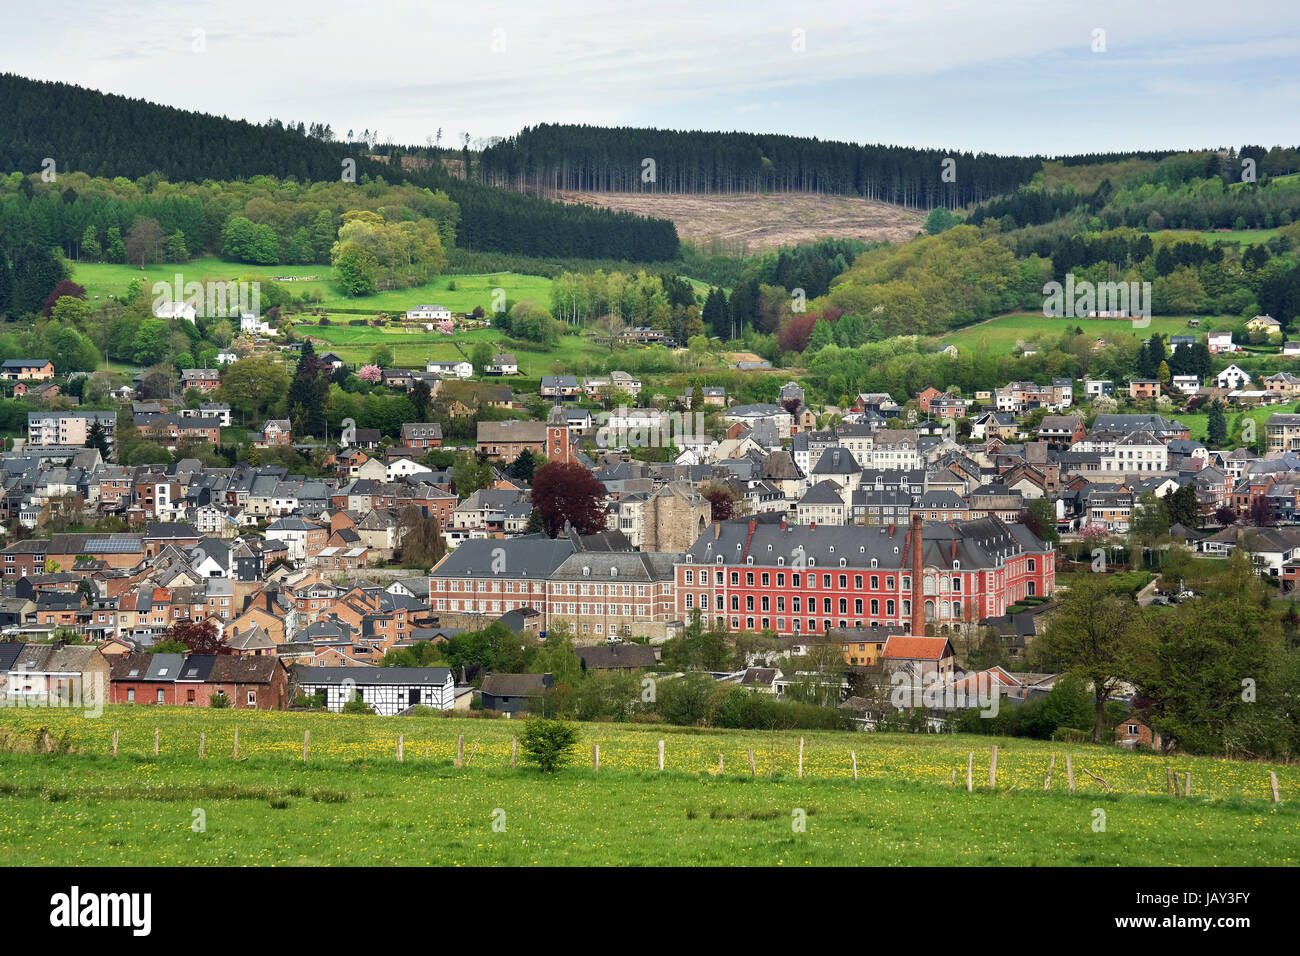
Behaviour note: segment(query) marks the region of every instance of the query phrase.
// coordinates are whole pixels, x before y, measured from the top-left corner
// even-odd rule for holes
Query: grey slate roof
[[[418,684],[444,686],[451,677],[451,669],[444,667],[414,668],[400,667],[322,667],[294,665],[293,669],[295,680],[302,685],[344,685],[347,681],[359,686],[380,686]]]
[[[547,578],[576,550],[573,544],[567,537],[551,539],[543,535],[528,535],[512,539],[472,540],[464,542],[430,573],[432,577],[443,578],[483,577],[495,574],[506,577]],[[499,549],[502,553],[498,555],[493,553]]]
[[[880,568],[905,569],[910,566],[909,529],[901,526],[786,526],[756,523],[751,535],[748,521],[723,522],[706,530],[682,558],[683,563],[715,564],[720,556],[725,566],[746,566],[746,558],[752,555],[757,566],[776,566],[780,557],[788,567],[800,552],[808,562],[808,569],[832,571],[840,567],[841,558],[846,568],[869,568],[874,558]],[[967,569],[991,569],[999,565],[1003,553],[1026,551],[1043,554],[1048,547],[1023,525],[1005,523],[994,517],[968,521],[924,523],[922,555],[927,566],[951,569],[954,559]]]

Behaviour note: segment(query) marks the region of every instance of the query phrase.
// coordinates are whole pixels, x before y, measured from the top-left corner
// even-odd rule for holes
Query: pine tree
[[[313,346],[309,340],[304,342],[296,370],[288,391],[288,406],[291,411],[291,418],[295,413],[302,419],[293,421],[294,430],[300,434],[324,438],[327,426],[325,407],[328,390],[330,367],[316,356]]]
[[[707,295],[702,315],[702,319],[710,335],[726,340],[733,338],[731,317],[726,296],[720,288],[712,287]]]
[[[85,447],[98,449],[103,459],[107,461],[110,454],[110,449],[106,432],[100,420],[96,418],[93,422],[85,442]]]
[[[1216,400],[1210,408],[1208,421],[1207,436],[1210,443],[1217,446],[1222,446],[1227,443],[1228,435],[1227,425],[1222,403]]]

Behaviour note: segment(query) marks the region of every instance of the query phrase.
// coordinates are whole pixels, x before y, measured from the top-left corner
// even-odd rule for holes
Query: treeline
[[[545,193],[553,190],[709,193],[808,191],[859,196],[916,208],[966,205],[1013,191],[1041,169],[1042,158],[963,153],[959,151],[847,143],[784,135],[541,124],[487,147],[480,156],[479,175],[483,182],[519,190]],[[953,168],[952,181],[945,181],[945,168]],[[944,167],[949,158],[956,165]]]
[[[261,125],[177,109],[61,83],[35,81],[12,74],[0,74],[0,114],[5,116],[6,134],[0,141],[0,170],[30,173],[83,171],[93,176],[139,178],[153,174],[172,182],[232,181],[267,175],[304,182],[341,182],[345,172],[355,172],[356,183],[401,179],[415,186],[445,193],[459,207],[462,225],[458,242],[468,249],[511,252],[531,256],[610,257],[637,261],[674,259],[678,248],[673,223],[630,214],[551,202],[452,177],[440,164],[404,171],[369,158],[367,145],[332,142],[302,134],[292,125]],[[52,171],[44,163],[46,157],[56,161]]]
[[[376,180],[358,185],[336,181],[303,184],[264,175],[240,182],[170,183],[155,173],[136,180],[95,178],[82,173],[61,173],[55,182],[43,182],[38,175],[14,173],[0,179],[0,232],[28,237],[39,245],[58,246],[67,259],[95,262],[123,262],[129,260],[124,238],[142,221],[153,220],[164,240],[180,237],[179,257],[164,243],[140,248],[149,261],[181,261],[206,254],[220,254],[236,260],[261,264],[328,264],[343,213],[355,210],[379,213],[391,222],[432,222],[444,247],[454,243],[460,210],[445,194],[405,184],[393,185]],[[242,220],[260,228],[254,236],[231,236],[231,223]]]
[[[648,326],[671,332],[674,309],[696,306],[696,295],[690,281],[670,273],[650,273],[644,270],[633,273],[596,271],[583,273],[564,273],[554,279],[550,292],[551,314],[566,322],[583,323],[609,316],[616,317],[620,322],[641,327]]]
[[[979,204],[965,220],[979,226],[992,219],[1000,220],[1001,232],[1071,218],[1082,222],[1092,215],[1108,229],[1126,226],[1156,231],[1164,229],[1269,228],[1288,224],[1300,217],[1300,182],[1274,179],[1300,170],[1300,155],[1295,148],[1246,146],[1238,150],[1172,154],[1150,168],[1107,167],[1117,178],[1105,178],[1091,191],[1080,190],[1070,183],[1044,189],[1043,176],[1011,193]],[[1253,178],[1246,182],[1248,169],[1253,169]]]

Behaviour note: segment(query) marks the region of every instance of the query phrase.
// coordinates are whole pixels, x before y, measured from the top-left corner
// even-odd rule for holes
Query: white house
[[[1174,375],[1171,380],[1172,386],[1185,394],[1189,394],[1197,391],[1200,387],[1200,381],[1198,376],[1194,375]]]
[[[222,349],[217,354],[216,361],[219,366],[229,364],[238,361],[238,354],[229,349]]]
[[[242,333],[267,336],[278,335],[278,330],[274,329],[264,320],[254,313],[245,312],[240,314],[240,328]]]
[[[434,321],[451,320],[451,310],[439,304],[419,304],[406,312],[406,317],[411,320]]]
[[[1216,354],[1224,352],[1232,352],[1238,350],[1232,339],[1232,332],[1211,332],[1207,334],[1207,344],[1211,354]]]
[[[1252,381],[1251,376],[1234,364],[1232,364],[1219,373],[1216,379],[1217,387],[1225,389],[1240,389]]]
[[[473,373],[473,365],[468,361],[438,362],[432,361],[427,361],[426,368],[427,373],[439,374],[445,377],[454,377],[465,379],[472,377]]]
[[[307,558],[307,541],[310,534],[323,531],[322,526],[313,524],[295,516],[288,516],[280,519],[270,524],[265,531],[266,540],[278,540],[286,545],[290,560],[301,562]]]
[[[184,319],[192,324],[196,323],[196,307],[188,302],[168,302],[156,303],[153,312],[155,318],[166,319]]]
[[[387,464],[386,477],[387,482],[394,482],[400,477],[421,473],[431,473],[432,469],[411,459],[405,458],[398,458]]]
[[[308,696],[323,694],[327,711],[341,712],[345,703],[357,695],[380,716],[392,716],[409,707],[420,706],[441,710],[451,710],[454,704],[455,684],[451,670],[445,667],[423,668],[388,667],[312,667],[296,665],[295,678],[302,693]]]

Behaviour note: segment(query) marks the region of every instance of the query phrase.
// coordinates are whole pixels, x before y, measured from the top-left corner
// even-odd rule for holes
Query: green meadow
[[[183,282],[229,281],[247,277],[260,281],[271,281],[278,277],[293,277],[293,281],[282,281],[281,285],[291,294],[321,293],[320,307],[329,310],[349,310],[352,314],[401,313],[418,304],[441,304],[455,312],[469,312],[479,306],[490,312],[493,302],[493,289],[502,288],[509,303],[532,298],[549,309],[551,279],[507,272],[482,275],[443,275],[424,285],[402,290],[383,291],[365,298],[352,298],[342,295],[331,283],[331,267],[327,265],[288,266],[261,266],[235,263],[209,256],[184,263],[151,265],[144,268],[127,264],[72,263],[73,279],[84,286],[92,300],[124,295],[133,280],[144,279],[148,287],[159,281],[173,283],[179,273]]]
[[[1188,317],[1152,316],[1147,327],[1135,328],[1130,320],[1073,318],[1048,318],[1039,313],[1014,313],[956,330],[941,337],[941,342],[972,350],[986,348],[994,352],[1010,352],[1018,342],[1044,344],[1056,339],[1065,331],[1080,327],[1086,335],[1115,342],[1127,336],[1135,341],[1147,339],[1155,333],[1166,335],[1204,333],[1207,325],[1235,323],[1235,318],[1202,318],[1200,329],[1192,329],[1187,326]]]
[[[9,711],[0,718],[0,860],[13,865],[771,865],[1296,865],[1300,850],[1300,768],[1121,751],[1114,747],[963,736],[727,731],[638,725],[583,724],[572,764],[551,777],[511,759],[511,737],[521,733],[522,721],[428,717],[397,718],[118,706],[91,720],[70,711]],[[1166,796],[1166,771],[1192,774],[1192,797]],[[47,727],[59,750],[48,755],[32,751],[41,727]],[[1283,802],[1271,803],[1268,771],[1278,772]],[[998,745],[997,786],[989,782],[990,745]],[[968,754],[974,754],[973,792],[964,785]],[[1077,790],[1068,792],[1065,762],[1071,757]],[[657,741],[665,741],[665,771],[657,770]],[[463,738],[464,765],[455,767],[456,738]],[[303,762],[303,731],[310,731],[309,758]],[[1056,759],[1049,790],[1043,784],[1052,756]],[[121,735],[117,756],[111,754],[113,731]],[[153,753],[154,727],[160,729],[159,755]],[[599,745],[600,769],[593,768],[593,748]],[[1085,770],[1107,781],[1110,794]],[[400,733],[404,760],[395,758]]]

